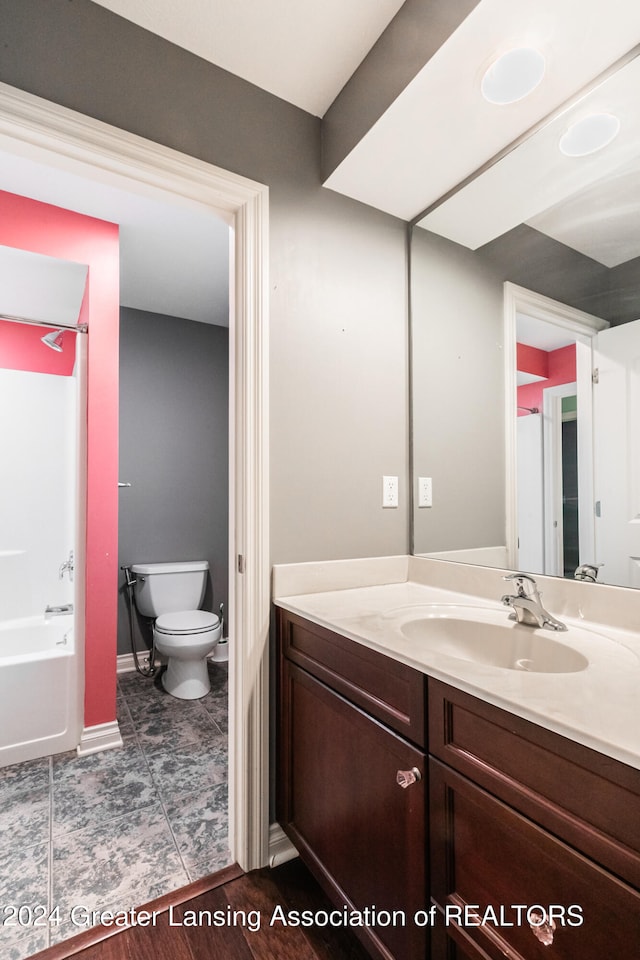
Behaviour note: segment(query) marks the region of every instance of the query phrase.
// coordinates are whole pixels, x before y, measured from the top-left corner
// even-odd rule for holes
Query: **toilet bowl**
[[[167,668],[162,677],[162,684],[167,692],[180,699],[198,699],[203,697],[211,690],[207,666],[207,659],[213,652],[221,636],[221,626],[219,618],[213,613],[200,610],[189,610],[164,614],[157,618],[154,628],[154,638],[156,650],[168,658]]]
[[[173,696],[182,699],[199,699],[211,690],[206,658],[212,654],[221,636],[222,629],[220,619],[213,613],[199,609],[204,599],[206,582],[209,566],[207,561],[194,561],[163,563],[133,564],[130,569],[135,578],[134,586],[136,606],[140,614],[155,619],[154,630],[155,649],[169,661],[162,678],[164,689]]]

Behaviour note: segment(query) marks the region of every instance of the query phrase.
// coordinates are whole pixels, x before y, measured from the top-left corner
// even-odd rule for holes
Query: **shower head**
[[[57,330],[53,330],[41,338],[41,342],[50,348],[58,352],[62,352],[63,350],[62,341],[64,332],[61,328]]]

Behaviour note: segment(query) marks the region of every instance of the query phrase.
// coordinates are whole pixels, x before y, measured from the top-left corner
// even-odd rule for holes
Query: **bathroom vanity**
[[[590,699],[613,657],[620,654],[620,697],[627,697],[624,677],[640,677],[640,651],[616,638],[609,658],[584,650],[586,667],[556,674],[547,663],[548,676],[481,664],[455,666],[455,657],[419,656],[424,637],[414,642],[404,620],[409,605],[396,602],[428,595],[412,584],[394,584],[388,589],[376,587],[276,598],[279,669],[278,714],[278,821],[334,902],[356,912],[354,930],[374,958],[452,960],[456,958],[535,960],[539,957],[588,960],[635,955],[640,938],[640,755],[633,764],[635,731],[624,734],[626,705],[610,718]],[[437,619],[452,620],[452,607],[437,590],[430,595]],[[356,615],[368,594],[373,608]],[[544,707],[539,693],[546,685],[550,694]],[[557,699],[564,687],[565,709]],[[593,737],[589,733],[589,712],[593,717]]]

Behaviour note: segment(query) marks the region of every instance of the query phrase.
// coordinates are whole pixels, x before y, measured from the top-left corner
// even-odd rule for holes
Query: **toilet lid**
[[[202,633],[216,628],[219,624],[219,617],[211,612],[200,610],[190,610],[164,614],[157,618],[154,626],[160,633],[181,634]]]

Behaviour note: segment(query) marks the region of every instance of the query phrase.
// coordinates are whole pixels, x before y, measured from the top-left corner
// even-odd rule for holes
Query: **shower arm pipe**
[[[68,330],[79,333],[88,333],[88,324],[76,324],[54,323],[50,321],[5,314],[0,315],[0,320],[4,320],[10,322],[16,322],[47,327],[51,329]]]
[[[529,412],[531,414],[539,414],[539,408],[535,407],[530,407],[519,405],[517,407],[518,410],[525,410]]]

